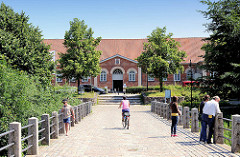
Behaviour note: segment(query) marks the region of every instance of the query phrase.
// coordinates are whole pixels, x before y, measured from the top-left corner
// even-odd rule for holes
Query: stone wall
[[[98,95],[96,94],[97,95],[93,98],[77,98],[79,99],[83,102],[94,102],[92,103],[97,104],[97,99]]]
[[[147,97],[147,96],[143,94],[144,105],[145,104],[150,104],[152,100],[153,101],[156,100],[156,101],[161,102],[165,102],[165,97]],[[184,102],[184,97],[178,97],[178,103],[182,102],[183,100]],[[167,103],[170,103],[170,101],[171,100],[167,99]]]

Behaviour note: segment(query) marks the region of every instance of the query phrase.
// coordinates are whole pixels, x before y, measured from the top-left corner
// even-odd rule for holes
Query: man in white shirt
[[[219,113],[221,113],[219,106],[219,104],[220,98],[218,96],[214,96],[212,100],[205,103],[203,110],[202,119],[202,127],[201,131],[202,137],[202,142],[204,142],[205,144],[206,140],[208,144],[211,144],[211,138],[213,134],[214,123],[216,114]],[[207,124],[209,127],[209,132],[208,137],[207,139],[206,134]]]

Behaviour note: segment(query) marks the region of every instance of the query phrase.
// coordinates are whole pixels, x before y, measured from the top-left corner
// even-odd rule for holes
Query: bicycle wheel
[[[126,119],[127,119],[125,115],[124,117],[124,121],[122,121],[123,128],[127,127],[126,126]]]
[[[129,128],[129,117],[126,117],[126,119],[125,128],[126,126],[128,130]]]

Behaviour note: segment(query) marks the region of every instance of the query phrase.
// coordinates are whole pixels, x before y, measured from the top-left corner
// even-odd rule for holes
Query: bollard
[[[79,118],[78,106],[76,106],[74,107],[75,117],[75,122],[77,125],[79,120],[78,116]]]
[[[151,112],[155,112],[155,105],[156,101],[155,100],[151,102]]]
[[[78,120],[80,123],[81,119],[81,105],[76,106],[78,107]]]
[[[236,153],[234,152],[239,152],[240,150],[240,115],[232,115],[232,143],[231,152]]]
[[[166,119],[167,117],[167,103],[164,103],[163,108],[163,118]]]
[[[223,114],[222,112],[217,114],[216,114],[215,118],[214,131],[214,137],[213,139],[214,143],[220,144],[224,144],[224,140],[223,135],[224,137],[224,131],[223,126],[224,128],[223,121]]]
[[[41,128],[45,128],[45,129],[42,133],[42,137],[46,137],[45,138],[41,143],[41,144],[46,145],[50,145],[50,125],[49,114],[43,114],[41,117],[42,120],[46,120],[45,121],[41,123]]]
[[[183,112],[183,128],[189,128],[190,116],[189,107],[184,107]]]
[[[183,125],[183,121],[182,120],[183,115],[182,112],[183,114],[182,110],[182,106],[178,106],[179,110],[181,113],[181,115],[179,115],[179,120],[178,124],[181,125]]]
[[[167,104],[167,120],[171,120],[171,111],[170,106],[171,105]]]
[[[59,111],[59,123],[60,121],[59,126],[59,134],[64,134],[65,130],[64,124],[63,121],[63,115],[61,111],[61,108]]]
[[[156,102],[155,105],[155,112],[158,116],[159,114],[159,108],[160,102]]]
[[[9,128],[10,132],[12,130],[14,130],[14,132],[10,134],[9,135],[8,143],[10,143],[8,144],[14,143],[14,145],[8,149],[8,156],[12,156],[14,155],[16,157],[21,157],[22,150],[21,143],[21,123],[16,122],[12,122],[11,124],[10,122]]]
[[[192,115],[191,124],[191,132],[199,132],[199,126],[198,113],[198,109],[196,108],[192,108],[191,115]]]
[[[84,104],[83,102],[80,106],[81,108],[81,119],[83,119],[84,115],[83,109],[85,108],[83,108]]]
[[[163,117],[164,113],[164,104],[165,103],[161,102],[160,107],[160,116]]]
[[[55,131],[52,135],[53,140],[54,139],[58,139],[59,135],[59,128],[58,130],[59,126],[59,121],[58,114],[55,110],[54,112],[52,112],[53,119],[52,120],[53,124],[54,124],[52,128],[53,130],[54,131]]]
[[[31,144],[32,146],[29,150],[28,148],[27,154],[32,155],[37,155],[38,153],[38,138],[39,140],[38,136],[39,138],[38,129],[38,119],[34,117],[28,119],[28,124],[32,124],[34,126],[29,127],[28,130],[28,136],[33,135],[32,137],[28,139],[28,143],[29,147]]]

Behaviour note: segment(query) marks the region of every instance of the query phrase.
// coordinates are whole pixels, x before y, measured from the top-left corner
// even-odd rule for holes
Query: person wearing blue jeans
[[[172,123],[171,128],[171,136],[177,136],[176,132],[177,130],[178,116],[171,116]]]
[[[201,125],[207,125],[205,123],[206,121],[203,122],[202,119],[203,112],[203,108],[206,102],[208,102],[210,97],[209,95],[205,95],[202,102],[201,103],[199,107],[199,120],[201,123]],[[201,130],[200,137],[200,141],[203,141],[203,133]]]
[[[200,142],[211,144],[212,143],[211,140],[213,134],[214,128],[214,123],[215,117],[217,113],[221,113],[219,106],[219,104],[220,98],[218,96],[214,96],[212,100],[205,103],[204,108],[203,106],[202,123],[202,127],[200,137]],[[206,136],[206,130],[208,125],[209,127],[209,133],[207,138]]]
[[[207,142],[209,145],[211,142],[211,138],[213,134],[214,130],[213,131],[215,118],[214,116],[208,117],[210,116],[206,114],[202,114],[202,126],[200,140],[204,142],[208,141]],[[207,131],[206,133],[207,127],[208,126],[209,126],[209,130],[208,137],[206,137]]]
[[[178,115],[182,115],[181,114],[178,108],[178,102],[177,104],[178,97],[174,96],[173,95],[173,99],[171,103],[170,104],[171,112],[172,110],[171,117],[172,121],[171,130],[171,137],[175,137],[177,136],[176,131],[177,131]]]

